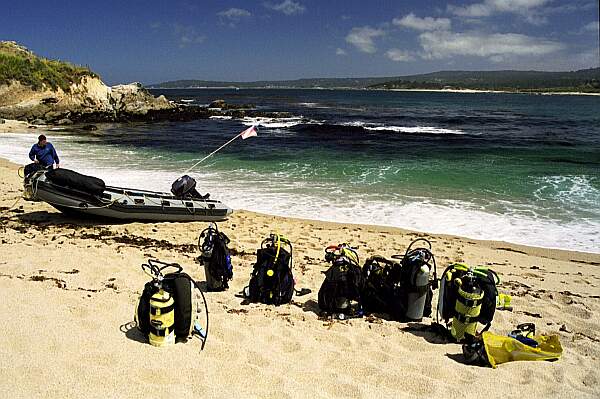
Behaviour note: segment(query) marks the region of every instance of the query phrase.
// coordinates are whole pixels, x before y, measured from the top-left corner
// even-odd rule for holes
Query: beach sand
[[[20,121],[8,119],[2,119],[0,122],[0,133],[15,132],[20,132],[27,131],[28,127],[32,125],[24,121]]]
[[[438,397],[449,398],[553,398],[557,397],[600,398],[600,255],[538,248],[434,234],[417,233],[389,227],[339,224],[270,216],[240,210],[219,226],[232,240],[234,275],[229,291],[206,294],[210,311],[210,335],[203,353],[198,338],[166,348],[151,347],[135,329],[127,331],[123,326],[132,321],[135,304],[147,277],[139,267],[149,256],[180,263],[197,281],[204,281],[204,271],[196,263],[198,233],[207,223],[159,223],[97,224],[65,216],[45,204],[20,201],[15,209],[7,210],[20,196],[21,183],[16,165],[0,160],[0,237],[0,310],[3,319],[0,337],[0,393],[7,398],[57,397],[66,398],[144,397],[367,398]],[[519,323],[534,322],[540,332],[559,334],[565,352],[558,362],[512,362],[493,369],[463,365],[460,345],[447,343],[428,330],[431,319],[409,324],[372,318],[329,322],[318,319],[317,293],[327,266],[322,259],[325,245],[347,241],[358,246],[361,261],[374,254],[390,255],[403,252],[410,241],[420,236],[431,240],[440,272],[452,261],[464,261],[472,265],[490,265],[503,279],[499,290],[513,295],[514,311],[497,311],[491,331],[505,335]],[[257,304],[244,305],[236,295],[247,284],[259,242],[274,230],[286,235],[294,242],[294,269],[299,288],[311,288],[312,294],[294,298],[292,304],[276,307]]]

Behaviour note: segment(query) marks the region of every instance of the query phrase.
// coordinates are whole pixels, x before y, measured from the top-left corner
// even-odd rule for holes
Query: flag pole
[[[194,165],[183,172],[184,174],[188,173],[192,170],[198,165],[219,151],[231,143],[243,134],[245,132],[241,132],[224,144],[194,164]]]

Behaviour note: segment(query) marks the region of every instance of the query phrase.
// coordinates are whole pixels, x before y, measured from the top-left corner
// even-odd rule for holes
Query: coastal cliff
[[[221,100],[213,101],[209,106],[193,106],[170,101],[162,95],[156,97],[151,94],[139,83],[109,86],[104,83],[99,76],[88,68],[60,61],[39,57],[26,48],[12,41],[0,41],[0,118],[24,121],[35,124],[60,124],[108,122],[141,122],[165,120],[176,121],[184,121],[208,118],[212,116],[224,116],[236,118],[251,117],[289,117],[289,114],[282,112],[265,112],[253,110],[254,106],[249,104],[228,104]]]
[[[69,123],[73,120],[79,120],[94,115],[100,119],[115,120],[128,116],[145,115],[149,112],[169,110],[177,107],[163,96],[153,97],[139,82],[124,85],[106,86],[99,76],[88,69],[63,62],[41,58],[16,42],[0,42],[0,117],[31,121],[39,120],[52,123]]]

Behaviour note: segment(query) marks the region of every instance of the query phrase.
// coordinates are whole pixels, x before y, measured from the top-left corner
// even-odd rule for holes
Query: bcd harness
[[[207,303],[203,293],[198,284],[188,274],[183,273],[183,269],[178,263],[167,263],[154,259],[149,259],[147,263],[142,265],[142,270],[152,278],[144,287],[135,311],[135,321],[139,330],[149,338],[149,342],[155,346],[165,346],[175,343],[175,337],[184,340],[196,332],[202,340],[201,351],[204,347],[208,336],[209,323]],[[196,292],[200,292],[206,316],[205,328],[203,329],[198,321],[200,310],[200,304]],[[167,269],[173,269],[171,273],[163,274]]]
[[[267,304],[279,305],[290,302],[294,292],[294,287],[295,283],[292,271],[293,257],[293,250],[291,242],[286,238],[278,234],[272,234],[261,242],[261,248],[257,250],[257,260],[253,268],[250,280],[249,285],[245,291],[249,300],[253,302],[261,302]]]
[[[442,274],[437,312],[437,322],[443,319],[446,329],[455,341],[459,342],[472,340],[476,336],[489,329],[494,316],[498,294],[497,285],[500,281],[498,275],[490,269],[483,267],[471,268],[462,263],[456,263],[449,266]],[[479,333],[477,327],[478,322],[485,326]]]
[[[228,283],[233,277],[233,272],[230,253],[228,246],[230,240],[224,233],[219,231],[216,223],[214,223],[202,231],[198,239],[198,244],[200,251],[200,262],[204,265],[208,289],[212,291],[220,291],[229,288]]]
[[[359,259],[356,250],[346,243],[330,246],[325,249],[325,260],[332,264],[325,273],[325,279],[320,288],[318,295],[318,301],[319,307],[325,314],[334,314],[355,315],[362,316],[363,312],[362,296],[362,292],[364,288],[364,281],[359,264]]]

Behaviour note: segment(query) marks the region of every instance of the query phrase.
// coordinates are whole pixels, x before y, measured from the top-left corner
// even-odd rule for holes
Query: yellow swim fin
[[[538,343],[536,347],[527,345],[514,338],[494,334],[487,331],[482,334],[484,345],[488,360],[491,366],[495,368],[500,364],[512,361],[557,361],[561,356],[563,351],[559,340],[558,335],[537,335],[530,338]]]

